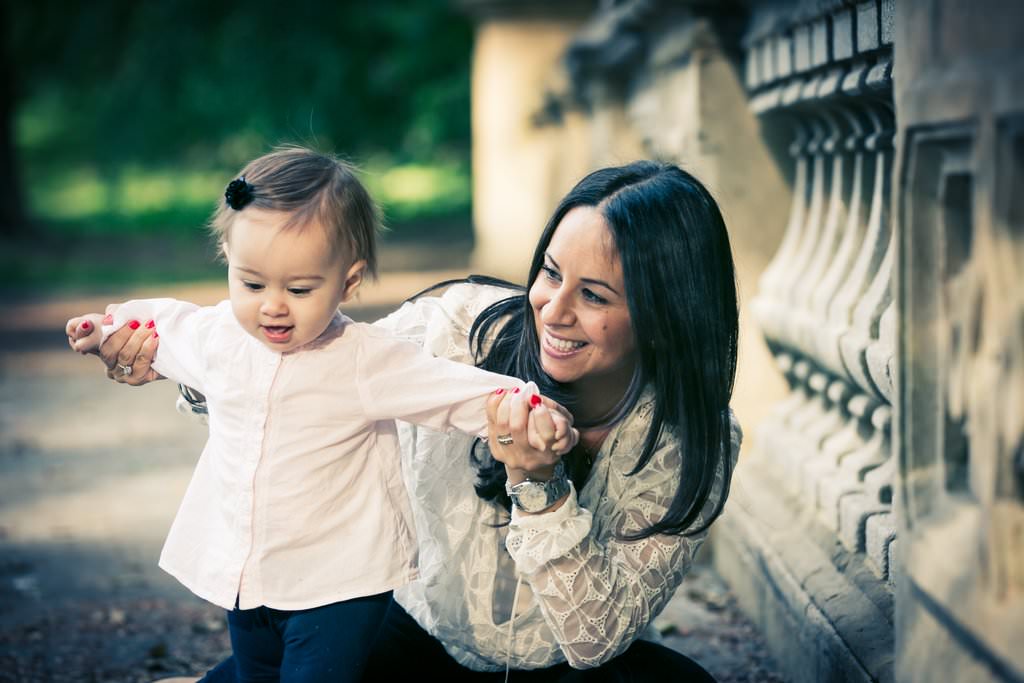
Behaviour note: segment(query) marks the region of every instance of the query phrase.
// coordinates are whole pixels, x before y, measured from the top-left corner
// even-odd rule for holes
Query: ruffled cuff
[[[579,505],[575,488],[570,481],[570,492],[564,504],[553,512],[532,515],[523,513],[513,505],[509,530],[506,541],[506,546],[519,571],[525,574],[532,574],[546,563],[565,555],[587,537],[592,527],[592,513]]]

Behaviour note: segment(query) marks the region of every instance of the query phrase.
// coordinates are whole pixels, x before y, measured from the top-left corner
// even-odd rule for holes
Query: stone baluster
[[[794,118],[792,122],[793,140],[789,148],[790,155],[794,158],[795,170],[792,201],[788,223],[780,247],[759,281],[759,292],[752,305],[762,329],[770,344],[777,344],[782,334],[782,321],[774,315],[783,305],[781,300],[791,273],[791,264],[802,240],[810,185],[808,180],[810,163],[809,146],[812,130],[804,121]]]
[[[840,143],[846,137],[839,115],[831,108],[821,108],[819,115],[824,122],[828,132],[821,145],[822,153],[831,157],[828,175],[827,206],[817,239],[807,265],[797,281],[793,293],[793,335],[794,345],[813,357],[818,356],[815,352],[817,332],[821,329],[823,320],[818,319],[811,306],[811,300],[834,257],[840,242],[841,232],[840,227],[844,223],[846,198],[849,175],[849,160]]]
[[[876,163],[873,194],[867,232],[861,253],[842,291],[836,298],[830,311],[830,320],[839,328],[846,319],[850,325],[839,337],[839,349],[846,371],[862,389],[886,401],[891,402],[891,382],[876,382],[868,368],[867,353],[869,345],[881,343],[873,352],[873,358],[888,353],[888,359],[893,355],[891,339],[879,339],[880,318],[891,302],[891,277],[895,246],[892,239],[888,210],[890,195],[892,155],[892,112],[886,105],[871,103],[866,110],[872,124],[873,132],[866,142],[867,149],[874,153]],[[882,367],[889,368],[889,363],[885,362]]]
[[[867,230],[867,213],[865,209],[865,188],[873,187],[875,164],[865,162],[868,131],[865,121],[867,117],[862,106],[847,101],[840,109],[840,113],[845,117],[851,132],[845,141],[845,147],[852,157],[848,198],[845,204],[846,216],[842,239],[837,248],[828,270],[822,277],[812,296],[811,309],[815,318],[821,321],[815,340],[815,353],[824,366],[838,376],[846,375],[839,348],[839,339],[847,327],[847,320],[841,325],[829,318],[833,302],[850,276],[859,252],[862,248]]]
[[[794,314],[794,305],[799,292],[803,274],[807,269],[823,231],[823,211],[825,202],[827,174],[829,167],[826,162],[828,156],[822,145],[828,137],[828,127],[820,116],[809,116],[809,122],[813,133],[807,147],[811,157],[809,183],[810,192],[799,243],[787,267],[774,311],[778,326],[778,340],[791,348],[799,348],[796,333],[798,319]]]
[[[879,138],[885,129],[881,116],[873,105],[863,108],[871,121],[872,131],[865,144],[873,170],[870,174],[872,183],[869,209],[866,228],[856,257],[843,283],[829,304],[828,321],[832,338],[838,341],[849,329],[855,306],[876,272],[886,250],[889,228],[887,217],[888,190],[892,159],[890,150],[871,143]]]

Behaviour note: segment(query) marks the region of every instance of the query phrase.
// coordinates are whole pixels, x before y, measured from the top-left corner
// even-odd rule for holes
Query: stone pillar
[[[523,282],[536,240],[558,200],[585,169],[583,145],[568,144],[580,135],[578,117],[561,126],[543,125],[542,118],[547,96],[560,69],[560,59],[591,4],[584,2],[551,3],[484,0],[464,0],[460,4],[475,16],[477,25],[472,67],[472,134],[473,210],[475,245],[471,263],[474,271]]]
[[[900,227],[895,260],[900,360],[897,387],[896,452],[904,507],[900,516],[898,557],[904,572],[897,585],[897,677],[906,681],[1024,681],[1024,432],[1024,88],[1024,60],[1020,47],[1024,8],[1020,2],[933,0],[926,2],[900,2],[897,16],[895,92],[899,189],[896,212]]]

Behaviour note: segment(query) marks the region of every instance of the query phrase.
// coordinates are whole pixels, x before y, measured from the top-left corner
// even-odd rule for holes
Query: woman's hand
[[[575,444],[578,439],[578,432],[573,428],[571,415],[557,403],[543,398],[538,394],[536,385],[530,382],[523,392],[499,390],[487,400],[488,432],[488,442],[495,459],[505,464],[512,485],[526,478],[542,480],[552,476],[554,466]]]
[[[137,386],[164,378],[151,367],[159,342],[159,336],[152,321],[144,322],[133,320],[110,335],[99,348],[98,354],[107,368],[107,377],[117,382]],[[107,316],[101,321],[104,325],[112,321],[112,315],[118,305],[111,305],[106,308]],[[126,368],[130,369],[130,373],[125,373]]]

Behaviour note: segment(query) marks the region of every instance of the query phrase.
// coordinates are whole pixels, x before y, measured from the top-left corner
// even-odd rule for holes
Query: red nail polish
[[[81,324],[81,328],[84,330],[90,330],[92,326],[90,322],[88,321],[83,321]]]
[[[102,320],[102,324],[105,325],[109,325],[113,323],[113,318],[112,314],[106,314]]]
[[[501,388],[499,388],[494,392],[496,395],[500,395],[504,393],[505,393],[505,389]]]
[[[140,324],[140,322],[136,320],[133,320],[128,323],[128,325],[130,329],[135,330],[139,328]]]
[[[159,338],[159,335],[155,329],[152,335],[152,338],[156,339]]]
[[[155,321],[153,320],[149,320],[146,324],[146,328],[149,329],[153,329],[155,326]]]
[[[530,404],[532,407],[536,407],[540,405],[542,401],[539,395],[533,395],[530,399]]]
[[[515,387],[512,393],[520,393],[520,389]]]

